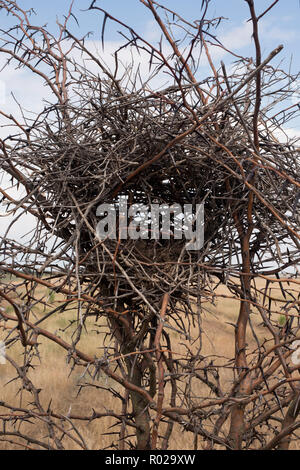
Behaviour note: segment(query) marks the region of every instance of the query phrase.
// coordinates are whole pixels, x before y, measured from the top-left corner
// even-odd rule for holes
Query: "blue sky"
[[[279,65],[283,69],[298,73],[300,69],[300,31],[299,27],[300,13],[300,0],[280,0],[275,6],[260,22],[260,35],[263,59],[280,44],[284,44],[284,49],[273,61],[273,65]],[[255,50],[251,22],[247,22],[250,16],[248,5],[245,0],[211,0],[206,18],[225,17],[217,31],[217,36],[225,46],[240,55],[250,57],[255,55]],[[91,0],[75,0],[73,11],[79,22],[79,27],[72,18],[68,26],[77,37],[82,37],[89,32],[93,33],[90,37],[89,47],[93,49],[109,67],[114,68],[113,52],[123,44],[124,40],[118,33],[121,27],[108,19],[105,31],[105,52],[101,47],[101,32],[103,20],[103,13],[94,10],[88,11]],[[13,96],[17,98],[24,107],[35,112],[39,112],[43,106],[43,99],[48,97],[45,88],[39,79],[26,69],[16,70],[13,66],[0,72],[0,105],[4,105],[4,111],[8,114],[18,112]],[[154,44],[158,43],[161,33],[150,12],[139,0],[98,0],[96,4],[105,9],[125,23],[129,25],[144,37]],[[41,25],[48,24],[48,28],[53,32],[57,31],[56,18],[63,22],[64,15],[68,12],[72,0],[53,0],[49,2],[41,0],[17,0],[21,8],[28,10],[32,7],[36,13],[31,19],[32,24]],[[183,17],[191,21],[198,20],[202,16],[201,5],[203,0],[160,0],[165,6],[177,12]],[[218,70],[222,59],[228,68],[235,58],[214,47],[213,54],[214,64]],[[255,5],[258,16],[272,4],[274,0],[255,0]],[[0,20],[3,30],[14,21],[6,15],[4,11],[0,11]],[[144,75],[148,76],[148,56],[140,59],[136,54],[134,58],[136,64],[141,59]],[[212,72],[202,63],[196,77],[200,80]],[[288,124],[294,129],[292,134],[300,137],[300,126],[298,121]],[[166,74],[156,87],[168,86]],[[296,101],[300,101],[300,79],[295,93]],[[0,67],[5,63],[4,55],[0,55]],[[131,59],[129,50],[125,61]],[[0,118],[0,132],[2,135],[1,122]]]
[[[273,65],[280,64],[281,68],[287,70],[291,67],[292,73],[299,73],[300,67],[300,31],[299,27],[300,13],[300,0],[280,0],[275,6],[260,22],[260,35],[263,59],[280,44],[284,44],[284,50],[273,60]],[[217,36],[227,48],[243,56],[250,57],[255,55],[255,49],[252,37],[252,23],[247,21],[250,15],[246,0],[210,0],[207,18],[225,17],[217,31]],[[92,0],[75,0],[73,11],[79,22],[79,27],[73,19],[69,22],[69,27],[78,38],[92,31],[90,46],[94,48],[104,61],[113,67],[112,53],[121,46],[124,40],[117,32],[122,28],[108,19],[105,31],[105,52],[102,51],[100,40],[103,18],[103,14],[98,11],[87,11]],[[21,101],[26,108],[35,111],[41,108],[43,96],[45,89],[30,72],[24,70],[18,71],[5,69],[0,76],[0,104],[5,101],[6,107],[5,111],[9,114],[16,110],[16,105],[12,98],[12,93]],[[113,15],[136,30],[140,34],[154,44],[158,43],[160,36],[160,31],[149,10],[138,0],[98,0],[96,4],[107,10]],[[56,18],[63,22],[63,17],[69,9],[72,0],[53,0],[49,2],[38,0],[18,0],[18,4],[25,10],[33,8],[37,14],[31,17],[32,23],[38,25],[48,24],[48,28],[53,32],[57,29]],[[202,16],[201,5],[203,0],[160,0],[165,6],[177,12],[185,18],[191,21],[198,19]],[[224,61],[228,67],[234,58],[225,54],[222,50],[215,48],[213,58],[216,68],[220,68],[220,60]],[[255,0],[255,5],[258,16],[272,4],[274,0]],[[1,28],[8,27],[12,20],[0,11]],[[196,77],[202,79],[211,72],[203,65]],[[148,66],[144,59],[143,67],[148,74]],[[0,56],[0,67],[4,58]],[[160,83],[166,87],[169,83]],[[1,100],[4,94],[6,99]]]
[[[273,61],[274,65],[280,64],[281,68],[288,70],[290,66],[293,73],[298,73],[300,69],[300,31],[299,27],[300,13],[300,0],[280,0],[275,6],[260,22],[260,35],[263,58],[280,44],[284,45],[283,51]],[[255,55],[255,49],[252,37],[252,27],[251,22],[246,23],[250,16],[248,4],[245,0],[211,0],[209,5],[208,18],[225,17],[217,31],[217,35],[226,47],[240,55],[250,57]],[[105,37],[106,50],[104,56],[100,45],[103,15],[100,11],[87,11],[92,0],[75,0],[73,10],[79,22],[79,28],[73,18],[68,25],[75,35],[82,37],[88,32],[92,32],[90,39],[96,44],[100,54],[108,63],[113,51],[119,48],[124,40],[117,31],[122,28],[110,20],[106,22]],[[151,12],[138,0],[98,0],[96,4],[135,29],[140,34],[154,44],[160,40],[160,31],[152,16]],[[63,22],[63,17],[69,9],[72,0],[53,0],[49,2],[38,0],[18,0],[19,5],[25,9],[33,8],[37,14],[31,17],[32,23],[39,25],[47,23],[50,30],[57,31],[56,18]],[[202,16],[201,5],[203,0],[160,0],[165,6],[177,12],[185,18],[191,21],[198,19]],[[6,92],[7,96],[12,92],[17,94],[21,91],[20,82],[24,83],[27,78],[28,88],[25,98],[25,106],[30,106],[33,100],[37,104],[37,97],[31,98],[30,88],[36,89],[36,85],[23,74],[18,77],[12,74],[7,79],[5,73],[1,78],[6,81]],[[216,68],[220,68],[220,60],[224,61],[228,66],[235,58],[224,54],[220,49],[216,49],[213,58]],[[272,4],[274,0],[255,0],[257,16],[263,12]],[[3,28],[10,22],[6,15],[0,12],[0,20]],[[207,69],[201,68],[199,75],[199,79],[211,72]]]
[[[261,38],[264,52],[266,54],[280,43],[284,44],[285,48],[282,55],[288,59],[293,55],[293,67],[297,72],[300,62],[300,51],[298,45],[300,41],[300,32],[299,28],[300,12],[299,0],[280,0],[271,12],[267,14],[262,22],[263,30]],[[148,32],[152,25],[151,13],[137,0],[99,0],[97,4],[136,29],[140,33]],[[245,0],[210,0],[209,16],[221,16],[226,18],[219,29],[220,34],[228,33],[236,28],[241,27],[249,17],[249,9]],[[20,0],[19,4],[26,9],[33,7],[37,13],[36,22],[48,23],[51,28],[55,27],[56,16],[61,17],[69,9],[70,0],[53,0],[49,2],[38,0]],[[91,0],[75,0],[74,11],[80,23],[80,29],[73,21],[73,30],[83,34],[89,31],[93,31],[95,40],[100,39],[102,20],[103,16],[94,11],[82,11],[90,5]],[[194,20],[201,16],[201,0],[162,0],[161,2],[167,7],[176,11],[187,19]],[[117,40],[116,27],[108,21],[106,31],[106,40]],[[274,0],[256,0],[255,5],[258,14],[262,13]],[[250,55],[251,50],[245,44],[240,51]],[[232,39],[232,48],[239,47],[239,36],[236,43]]]

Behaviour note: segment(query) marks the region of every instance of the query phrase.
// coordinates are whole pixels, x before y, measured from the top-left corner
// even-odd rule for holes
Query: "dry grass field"
[[[69,413],[83,415],[91,415],[93,407],[98,412],[109,410],[117,411],[121,401],[114,398],[105,388],[110,388],[111,380],[102,375],[96,378],[93,383],[105,389],[100,389],[89,387],[79,388],[82,384],[93,381],[84,372],[84,368],[77,368],[70,374],[70,365],[67,361],[66,352],[45,338],[39,337],[41,362],[37,356],[34,360],[35,368],[31,370],[29,376],[33,382],[41,388],[40,399],[46,409],[51,398],[51,408],[65,415]],[[224,358],[232,358],[234,354],[234,326],[238,312],[238,302],[225,298],[221,298],[213,304],[205,304],[205,311],[202,318],[203,340],[202,350],[204,355],[214,355],[217,362],[224,363]],[[117,421],[110,417],[90,422],[78,422],[78,427],[89,449],[104,449],[117,441],[117,435],[107,434],[115,431],[113,426]],[[0,365],[0,399],[13,405],[21,407],[27,405],[29,398],[29,393],[25,391],[19,392],[20,381],[11,381],[15,375],[14,370],[10,364]],[[100,348],[109,344],[105,323],[96,331],[92,324],[87,324],[78,348],[92,355],[101,354]],[[44,322],[42,326],[50,331],[59,333],[60,337],[69,341],[75,326],[65,329],[74,318],[74,311],[71,307],[68,312],[54,316]],[[194,443],[192,433],[184,432],[176,425],[170,443],[170,449],[193,449]],[[260,322],[260,318],[254,309],[252,313],[252,321],[256,328],[256,332],[260,341],[269,337],[269,332]],[[24,351],[17,342],[9,351],[10,356],[20,365],[22,365]],[[30,435],[38,438],[43,436],[43,427],[38,428],[30,423],[21,425]],[[184,342],[180,335],[173,332],[174,350],[178,354],[184,354]],[[224,368],[220,372],[221,382],[225,389],[231,385],[232,376],[231,371]],[[12,439],[11,443],[4,442],[0,436],[0,449],[16,449],[22,447],[15,444],[16,439]],[[203,395],[208,395],[204,385],[193,392],[200,401]],[[44,311],[34,310],[32,314],[37,319],[47,312],[48,306]],[[254,341],[250,329],[248,329],[248,347],[254,346]],[[61,300],[58,295],[54,298],[47,298],[52,307]],[[219,287],[217,293],[226,295],[229,291],[224,287]],[[281,290],[273,288],[273,295],[282,298]],[[0,327],[0,340],[4,338],[5,330]],[[75,447],[69,440],[69,450]],[[8,312],[12,310],[10,306],[5,306]],[[41,287],[40,293],[46,295]],[[6,411],[0,407],[0,413]],[[300,448],[296,443],[292,447]],[[201,444],[199,439],[199,449]]]

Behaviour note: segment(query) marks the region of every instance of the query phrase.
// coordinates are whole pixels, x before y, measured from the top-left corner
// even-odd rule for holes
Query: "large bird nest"
[[[264,251],[264,259],[281,262],[286,255],[275,249],[279,242],[288,242],[296,229],[298,188],[291,183],[299,176],[298,151],[291,145],[283,145],[273,136],[271,120],[260,124],[260,152],[258,157],[250,135],[253,115],[251,104],[255,93],[249,85],[231,99],[212,97],[204,107],[201,103],[197,86],[187,86],[184,90],[174,87],[158,92],[130,92],[112,80],[99,81],[90,77],[76,91],[76,97],[61,112],[46,110],[40,121],[43,125],[33,128],[28,146],[14,149],[34,170],[31,175],[33,187],[38,188],[42,194],[40,201],[45,217],[49,216],[55,234],[66,241],[77,240],[77,258],[84,261],[77,269],[84,280],[109,289],[111,297],[146,299],[150,306],[164,292],[171,292],[176,299],[202,293],[209,284],[207,275],[214,274],[224,283],[227,275],[237,275],[240,270],[240,258],[241,250],[238,225],[247,229],[247,208],[252,187],[255,199],[254,234],[250,242],[250,249]],[[129,203],[195,205],[205,202],[205,244],[198,252],[186,250],[187,240],[150,240],[99,240],[94,231],[99,220],[96,215],[97,207],[104,202],[118,205],[119,197],[126,197]],[[261,258],[256,257],[252,268],[255,273],[262,267]],[[247,75],[239,75],[237,84],[231,83],[233,89],[247,80]],[[280,220],[283,214],[287,215],[290,231],[286,230]],[[271,67],[265,71],[264,79],[266,84],[274,72]],[[194,126],[194,132],[188,132]]]

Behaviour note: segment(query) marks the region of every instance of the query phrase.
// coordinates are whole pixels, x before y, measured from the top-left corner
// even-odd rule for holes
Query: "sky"
[[[263,58],[281,43],[285,48],[275,60],[285,69],[291,68],[294,73],[298,73],[300,68],[300,30],[299,26],[300,14],[300,0],[279,0],[275,7],[260,21],[260,34]],[[250,18],[248,5],[245,0],[211,0],[207,17],[225,17],[218,30],[218,35],[225,46],[244,56],[254,56],[255,52],[251,22],[246,22]],[[7,113],[18,114],[15,98],[28,110],[37,112],[43,108],[43,98],[49,98],[41,81],[26,70],[16,70],[12,67],[0,71],[0,109]],[[101,33],[103,18],[103,13],[87,10],[92,0],[75,0],[73,12],[78,20],[79,27],[73,18],[70,23],[70,29],[79,37],[91,32],[89,39],[91,47],[98,48],[100,53],[110,65],[114,63],[111,54],[121,43],[121,38],[117,31],[121,28],[108,19],[105,31],[105,52],[101,48]],[[160,40],[160,32],[149,11],[139,0],[98,0],[97,4],[130,26],[154,44]],[[62,22],[64,14],[68,12],[71,2],[67,0],[52,0],[48,2],[39,0],[18,0],[19,5],[26,10],[33,8],[36,14],[32,16],[32,23],[39,25],[47,23],[50,30],[54,32],[57,28],[56,22],[57,18]],[[202,0],[160,0],[165,6],[175,11],[188,20],[193,21],[201,18],[201,6]],[[26,216],[25,225],[23,220],[12,229],[11,235],[16,237],[30,229],[30,216]],[[255,0],[257,16],[267,9],[274,0]],[[0,22],[2,30],[11,25],[11,20],[0,10]],[[219,68],[221,59],[233,61],[220,50],[214,57],[215,65]],[[290,136],[300,136],[300,127],[295,123],[286,130]],[[0,217],[0,236],[5,229],[11,219],[7,217]],[[8,131],[6,127],[1,128],[4,121],[0,119],[0,138],[6,136]],[[6,190],[9,186],[9,181],[0,177],[0,184]],[[296,87],[294,101],[300,99],[299,91]],[[5,61],[0,53],[0,70]],[[200,71],[205,77],[205,63]],[[147,61],[144,67],[147,72]]]
[[[285,47],[284,55],[289,58],[293,54],[295,62],[295,66],[299,65],[300,57],[300,51],[297,46],[300,36],[299,26],[300,12],[299,0],[279,0],[275,7],[264,17],[261,38],[266,52],[278,41],[283,43]],[[249,9],[245,0],[211,0],[208,17],[225,17],[219,32],[229,33],[238,29],[239,34],[232,38],[232,47],[246,50],[250,45],[246,38],[242,39],[243,26],[249,17]],[[96,4],[110,12],[113,16],[117,17],[127,24],[131,25],[137,32],[150,35],[155,29],[151,13],[139,0],[99,0]],[[69,10],[70,0],[53,0],[49,2],[38,0],[19,0],[19,5],[25,9],[33,8],[36,13],[35,20],[39,25],[47,23],[51,30],[55,28],[56,18],[62,19],[64,14]],[[74,13],[79,22],[79,27],[73,22],[73,31],[83,33],[92,32],[95,40],[100,40],[103,15],[99,12],[87,10],[92,0],[74,0]],[[162,0],[163,4],[189,20],[195,20],[201,18],[201,6],[202,0]],[[108,20],[105,39],[110,41],[119,39],[115,27]],[[274,0],[255,0],[257,14],[262,13]],[[3,28],[9,20],[2,15],[1,24]]]
[[[276,60],[285,69],[291,67],[291,71],[295,73],[299,72],[300,58],[300,30],[299,26],[300,14],[300,0],[280,0],[275,6],[260,22],[260,35],[263,58],[267,56],[272,50],[280,44],[284,44],[284,48]],[[218,30],[218,36],[225,46],[241,55],[249,57],[255,54],[254,42],[252,36],[252,25],[247,21],[250,15],[246,0],[211,0],[207,17],[224,17]],[[69,24],[70,28],[79,38],[90,32],[89,40],[101,51],[108,63],[112,63],[111,54],[123,41],[119,33],[120,27],[108,19],[105,30],[105,51],[103,52],[100,46],[103,16],[101,12],[87,10],[92,0],[74,0],[73,10],[80,26],[72,19]],[[27,107],[40,108],[42,99],[46,95],[41,83],[29,73],[24,70],[16,72],[13,68],[0,72],[0,104],[4,105],[4,111],[9,113],[16,109],[15,102],[12,98],[11,93]],[[160,31],[153,18],[150,11],[138,0],[98,0],[96,4],[105,9],[110,13],[132,27],[151,42],[156,43],[160,40]],[[32,23],[39,25],[47,23],[51,31],[57,30],[56,19],[63,21],[63,15],[67,13],[72,0],[53,0],[49,2],[38,0],[18,0],[19,5],[26,10],[33,8],[36,14],[31,17]],[[162,0],[163,4],[181,15],[192,22],[202,16],[201,8],[202,0]],[[257,16],[266,10],[274,0],[255,0]],[[0,10],[0,24],[3,29],[11,24],[10,19]],[[221,60],[228,60],[220,48],[214,58],[215,64],[218,69]],[[0,68],[3,63],[3,59],[0,54]],[[0,136],[3,135],[0,128]]]

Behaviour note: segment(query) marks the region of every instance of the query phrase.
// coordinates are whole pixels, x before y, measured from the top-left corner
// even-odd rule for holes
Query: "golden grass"
[[[80,384],[93,381],[88,376],[82,377],[84,369],[77,367],[74,372],[70,374],[71,366],[67,362],[66,354],[60,347],[46,339],[39,337],[41,363],[37,356],[32,363],[36,366],[30,371],[29,376],[33,383],[42,389],[39,396],[42,404],[46,409],[51,398],[51,409],[64,415],[68,413],[83,415],[91,415],[93,408],[100,413],[110,409],[116,412],[120,411],[120,400],[113,398],[109,391],[89,387],[85,388],[78,394]],[[222,364],[225,358],[234,358],[234,325],[238,314],[239,302],[226,298],[220,298],[213,304],[205,303],[205,312],[202,317],[203,342],[201,354],[205,356],[212,355],[217,356],[216,362]],[[88,423],[80,421],[76,423],[89,449],[94,450],[107,448],[113,442],[117,443],[118,436],[104,434],[117,430],[113,426],[116,422],[114,418],[108,417]],[[14,370],[10,363],[0,366],[0,399],[14,406],[25,407],[32,396],[24,390],[19,394],[20,381],[10,382],[14,375]],[[101,355],[101,348],[108,345],[108,337],[104,340],[107,329],[103,319],[102,328],[96,331],[92,323],[86,325],[87,331],[83,333],[78,348],[91,355]],[[75,326],[65,329],[76,314],[72,308],[67,312],[53,316],[44,322],[42,326],[52,332],[56,332],[64,339],[70,342],[70,338]],[[180,426],[176,425],[170,442],[170,448],[175,450],[186,449],[193,449],[194,442],[192,434],[187,432],[183,433]],[[29,424],[23,424],[21,430],[38,439],[46,434],[45,425],[36,426]],[[260,341],[270,337],[267,329],[260,324],[260,318],[253,309],[252,320]],[[24,360],[24,352],[20,344],[15,344],[9,351],[10,356],[21,366]],[[174,353],[185,354],[184,340],[178,333],[172,333]],[[221,383],[227,389],[231,386],[232,374],[228,369],[220,370]],[[108,388],[113,383],[102,374],[93,383]],[[208,392],[206,386],[199,386],[194,392],[195,398],[200,401]],[[3,442],[0,436],[0,449],[16,449],[21,448],[15,444]],[[247,340],[249,347],[256,346],[249,328]],[[279,299],[283,298],[280,289],[273,288],[273,294]],[[46,314],[38,308],[33,313],[37,319]],[[229,295],[227,287],[219,287],[218,294]],[[56,295],[55,299],[51,298],[52,306],[61,300],[60,296]],[[77,448],[72,442],[68,441],[66,449]],[[40,294],[48,296],[48,301],[51,294],[40,288]],[[0,407],[0,414],[7,412],[4,408]],[[4,335],[4,331],[0,329],[0,340]],[[196,326],[191,332],[196,335]],[[14,437],[13,442],[22,442]],[[170,393],[166,389],[166,399]],[[199,344],[194,344],[195,351]],[[201,443],[199,438],[199,448],[201,448]],[[11,310],[8,305],[7,311]]]

